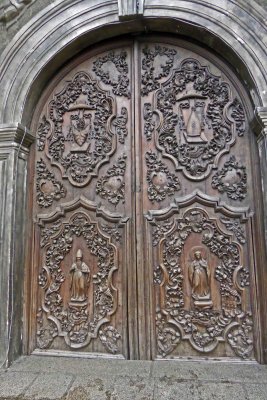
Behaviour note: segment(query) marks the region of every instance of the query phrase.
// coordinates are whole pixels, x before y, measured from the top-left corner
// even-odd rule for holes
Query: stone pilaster
[[[33,142],[34,138],[27,130],[19,124],[4,124],[0,126],[0,180],[1,184],[0,197],[0,297],[1,301],[0,306],[0,366],[7,366],[21,353],[22,343],[22,328],[24,265],[25,231],[26,196],[27,162],[30,144]]]
[[[258,146],[260,158],[261,178],[261,182],[263,195],[264,209],[264,216],[265,238],[267,243],[267,107],[258,107],[256,110],[256,116],[262,127],[261,132],[258,137]]]

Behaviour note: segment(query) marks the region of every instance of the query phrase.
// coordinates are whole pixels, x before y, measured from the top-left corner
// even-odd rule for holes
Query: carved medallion
[[[106,84],[112,86],[112,90],[114,94],[120,96],[124,96],[130,98],[131,96],[129,88],[128,65],[126,60],[127,58],[127,53],[124,51],[119,52],[121,53],[109,52],[105,57],[99,57],[94,63],[93,70],[100,79]]]
[[[173,196],[174,192],[180,190],[180,184],[177,176],[169,171],[167,167],[163,162],[158,159],[156,154],[151,151],[146,153],[147,176],[148,188],[148,196],[149,200],[153,202],[155,201],[159,202],[163,200],[168,196]]]
[[[117,205],[120,201],[124,202],[125,189],[124,176],[126,168],[126,155],[121,155],[123,156],[119,157],[117,163],[115,164],[108,170],[106,175],[98,180],[96,186],[96,193],[103,198],[108,200],[111,204]]]
[[[202,66],[198,60],[192,58],[184,59],[179,66],[172,68],[171,76],[167,80],[162,78],[167,77],[173,64],[174,52],[160,67],[160,74],[155,74],[152,60],[155,54],[161,54],[155,46],[155,49],[143,49],[142,67],[143,71],[142,78],[143,87],[141,92],[143,96],[154,90],[152,103],[144,103],[144,133],[149,141],[154,133],[157,146],[164,156],[170,158],[175,165],[177,170],[181,170],[188,179],[195,180],[202,180],[206,178],[224,153],[229,151],[234,144],[237,136],[243,136],[245,129],[245,116],[243,107],[237,98],[232,99],[229,83],[223,81],[221,77],[213,75],[206,66]],[[159,122],[157,129],[153,120],[153,113],[158,116]],[[165,48],[164,55],[173,50]]]
[[[217,216],[210,217],[207,210],[208,200],[197,194],[200,203],[193,206],[188,205],[193,203],[193,197],[182,200],[180,207],[174,205],[165,210],[151,212],[147,218],[152,225],[153,245],[155,249],[154,259],[149,261],[154,265],[154,287],[156,302],[156,335],[158,354],[163,357],[176,351],[182,343],[188,341],[195,351],[201,353],[213,352],[222,343],[231,348],[233,353],[242,358],[250,358],[253,350],[252,329],[248,328],[252,325],[251,310],[244,302],[243,292],[249,284],[249,272],[247,268],[241,265],[243,254],[240,245],[234,241],[228,233],[221,229]],[[206,206],[206,210],[201,205],[202,201]],[[211,200],[208,206],[212,207]],[[218,208],[214,202],[213,207]],[[224,211],[221,206],[219,211]]]
[[[66,82],[65,86],[61,92],[54,95],[48,106],[48,117],[43,116],[38,129],[38,145],[39,150],[45,150],[47,156],[50,160],[51,164],[57,166],[61,171],[63,178],[67,178],[72,185],[79,187],[86,186],[93,176],[97,176],[100,166],[114,153],[116,146],[117,135],[112,132],[110,128],[110,120],[116,118],[115,108],[115,100],[110,97],[107,92],[101,89],[96,81],[93,81],[87,73],[83,72],[78,72],[71,81]],[[123,133],[119,133],[120,137]]]
[[[226,193],[229,198],[233,200],[237,200],[242,201],[246,197],[247,189],[247,178],[246,167],[241,165],[236,161],[235,156],[231,156],[229,160],[225,162],[225,163],[222,169],[216,172],[212,179],[212,187],[216,189],[221,193]]]
[[[66,190],[63,185],[60,181],[56,180],[55,175],[49,171],[42,159],[37,162],[36,169],[37,173],[36,184],[36,201],[40,207],[47,207],[51,206],[54,200],[59,200],[66,196]]]

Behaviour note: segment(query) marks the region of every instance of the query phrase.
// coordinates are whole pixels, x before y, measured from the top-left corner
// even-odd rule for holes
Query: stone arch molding
[[[105,28],[99,37],[105,39],[105,32],[108,37],[136,30],[145,30],[150,29],[150,21],[160,18],[173,21],[172,30],[179,34],[188,33],[196,36],[211,47],[219,40],[224,54],[223,46],[227,46],[233,55],[239,60],[238,67],[246,82],[255,106],[267,106],[267,66],[266,61],[267,43],[264,39],[267,35],[267,29],[264,23],[267,17],[266,13],[255,3],[253,7],[244,5],[245,0],[228,0],[224,8],[212,0],[194,0],[184,1],[178,0],[166,2],[159,0],[145,0],[137,2],[133,0],[56,0],[33,18],[17,33],[0,57],[0,83],[1,87],[0,110],[0,124],[21,123],[27,126],[30,122],[32,109],[46,83],[60,65],[64,63],[69,57],[90,44],[97,41],[95,33],[101,29]],[[127,23],[123,20],[128,19]]]
[[[8,365],[24,351],[22,341],[23,333],[26,328],[22,326],[24,270],[21,263],[25,254],[24,242],[26,219],[25,215],[27,194],[26,186],[28,149],[34,138],[27,129],[30,125],[34,109],[46,85],[59,68],[79,52],[92,44],[104,39],[133,32],[162,31],[178,34],[196,39],[228,60],[247,87],[254,108],[263,128],[259,140],[260,165],[262,176],[261,184],[263,192],[267,192],[267,68],[267,29],[266,25],[267,13],[252,0],[248,4],[246,0],[225,0],[221,2],[214,0],[67,0],[54,0],[20,29],[7,46],[0,57],[0,172],[3,179],[0,200],[0,238],[4,238],[0,247],[0,297],[6,306],[1,313],[1,321],[0,365]],[[15,18],[22,13],[42,0],[4,0],[4,13],[13,9]],[[261,309],[263,332],[267,332],[267,298]],[[263,194],[265,215],[264,223],[267,231],[267,196]],[[262,265],[266,262],[263,248],[260,256]],[[259,276],[259,281],[263,286],[265,281]],[[266,347],[267,339],[265,335],[263,347]],[[267,362],[267,355],[261,362]],[[16,275],[16,282],[12,279]]]

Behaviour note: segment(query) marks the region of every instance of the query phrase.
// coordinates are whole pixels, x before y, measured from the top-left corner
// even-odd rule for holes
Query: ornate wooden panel
[[[230,71],[221,61],[194,45],[179,40],[148,38],[101,46],[80,57],[58,75],[47,90],[36,112],[38,121],[33,127],[37,135],[33,185],[34,238],[32,264],[32,313],[30,350],[52,353],[72,352],[104,357],[137,358],[164,358],[199,357],[253,359],[261,349],[255,331],[260,330],[256,295],[256,263],[254,255],[258,238],[254,238],[254,192],[250,150],[254,140],[250,134],[243,90]]]
[[[131,236],[134,208],[132,204],[131,181],[134,168],[131,152],[133,137],[131,130],[131,89],[130,85],[132,48],[126,45],[117,49],[92,51],[76,63],[67,74],[62,74],[50,88],[46,99],[39,111],[39,121],[36,127],[37,134],[34,193],[35,248],[33,264],[34,272],[38,271],[38,289],[34,295],[36,305],[32,325],[33,336],[32,347],[35,351],[70,352],[76,351],[98,356],[134,357],[132,344],[129,354],[128,307],[128,288],[127,277],[134,279],[134,273],[130,267],[132,261]]]
[[[237,83],[230,79],[232,75],[220,62],[192,45],[181,42],[179,47],[174,40],[158,41],[148,40],[140,43],[140,105],[142,137],[141,149],[143,169],[143,186],[142,207],[145,220],[144,229],[146,238],[144,271],[150,282],[149,307],[147,308],[152,336],[150,344],[152,358],[209,357],[213,358],[230,357],[253,360],[257,346],[254,341],[257,318],[255,302],[255,264],[253,253],[251,225],[253,221],[253,187],[251,171],[249,128],[243,103]]]

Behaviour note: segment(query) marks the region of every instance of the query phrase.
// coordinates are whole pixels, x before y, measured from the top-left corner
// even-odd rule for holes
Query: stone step
[[[130,361],[41,356],[32,355],[19,358],[8,370],[0,369],[0,399],[11,400],[15,399],[24,400],[130,400],[215,400],[267,400],[267,367],[256,363],[196,361]]]

